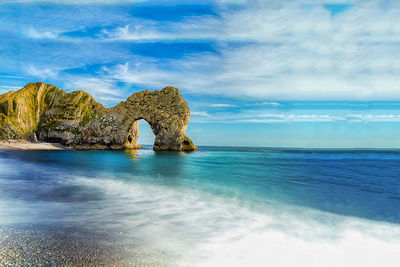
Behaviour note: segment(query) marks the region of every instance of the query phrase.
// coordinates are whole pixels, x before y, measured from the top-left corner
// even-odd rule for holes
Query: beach
[[[0,150],[67,150],[70,148],[65,147],[58,143],[41,143],[21,142],[0,142]]]
[[[118,242],[117,238],[105,234],[72,227],[55,227],[24,225],[0,226],[0,265],[3,266],[104,266],[168,266],[167,260],[163,260],[162,254],[147,255],[132,243],[123,242],[125,243]]]

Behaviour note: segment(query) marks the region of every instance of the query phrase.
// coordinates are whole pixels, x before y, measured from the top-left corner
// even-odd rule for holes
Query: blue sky
[[[2,0],[0,6],[0,93],[21,88],[27,82],[44,81],[69,91],[83,89],[107,106],[115,105],[133,93],[145,89],[155,90],[170,85],[179,88],[191,107],[192,115],[187,134],[199,145],[289,146],[300,147],[400,147],[400,138],[396,138],[400,128],[400,4],[396,1],[339,1],[335,0],[259,1],[174,1],[96,0],[80,1],[46,0]],[[151,143],[154,138],[146,125],[141,123],[142,143]]]

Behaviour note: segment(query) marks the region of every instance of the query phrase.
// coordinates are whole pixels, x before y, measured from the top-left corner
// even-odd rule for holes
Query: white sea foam
[[[98,216],[108,215],[112,218],[111,222],[127,237],[142,239],[144,248],[162,250],[174,255],[178,255],[180,260],[178,265],[187,266],[400,266],[400,225],[336,215],[312,209],[275,203],[263,204],[263,207],[251,207],[237,199],[213,195],[199,189],[188,189],[119,181],[111,179],[93,179],[81,177],[75,179],[75,182],[88,187],[98,188],[104,192],[108,205],[103,206],[103,215],[94,215],[93,220]]]

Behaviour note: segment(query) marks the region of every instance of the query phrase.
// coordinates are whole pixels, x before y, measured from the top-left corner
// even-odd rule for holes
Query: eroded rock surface
[[[139,136],[138,120],[143,119],[149,123],[155,136],[154,150],[192,151],[198,149],[186,135],[185,131],[190,119],[190,110],[187,103],[182,97],[178,89],[169,86],[159,91],[151,92],[147,90],[133,94],[125,101],[112,108],[106,108],[101,104],[97,102],[88,94],[82,91],[67,93],[52,85],[41,83],[30,83],[20,90],[9,92],[0,96],[0,140],[37,140],[43,142],[58,142],[66,146],[77,149],[108,149],[141,148],[136,142]]]

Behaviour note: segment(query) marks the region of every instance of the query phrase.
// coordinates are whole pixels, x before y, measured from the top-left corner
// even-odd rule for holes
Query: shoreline
[[[70,150],[70,149],[58,143],[41,143],[21,142],[0,142],[0,150]]]

